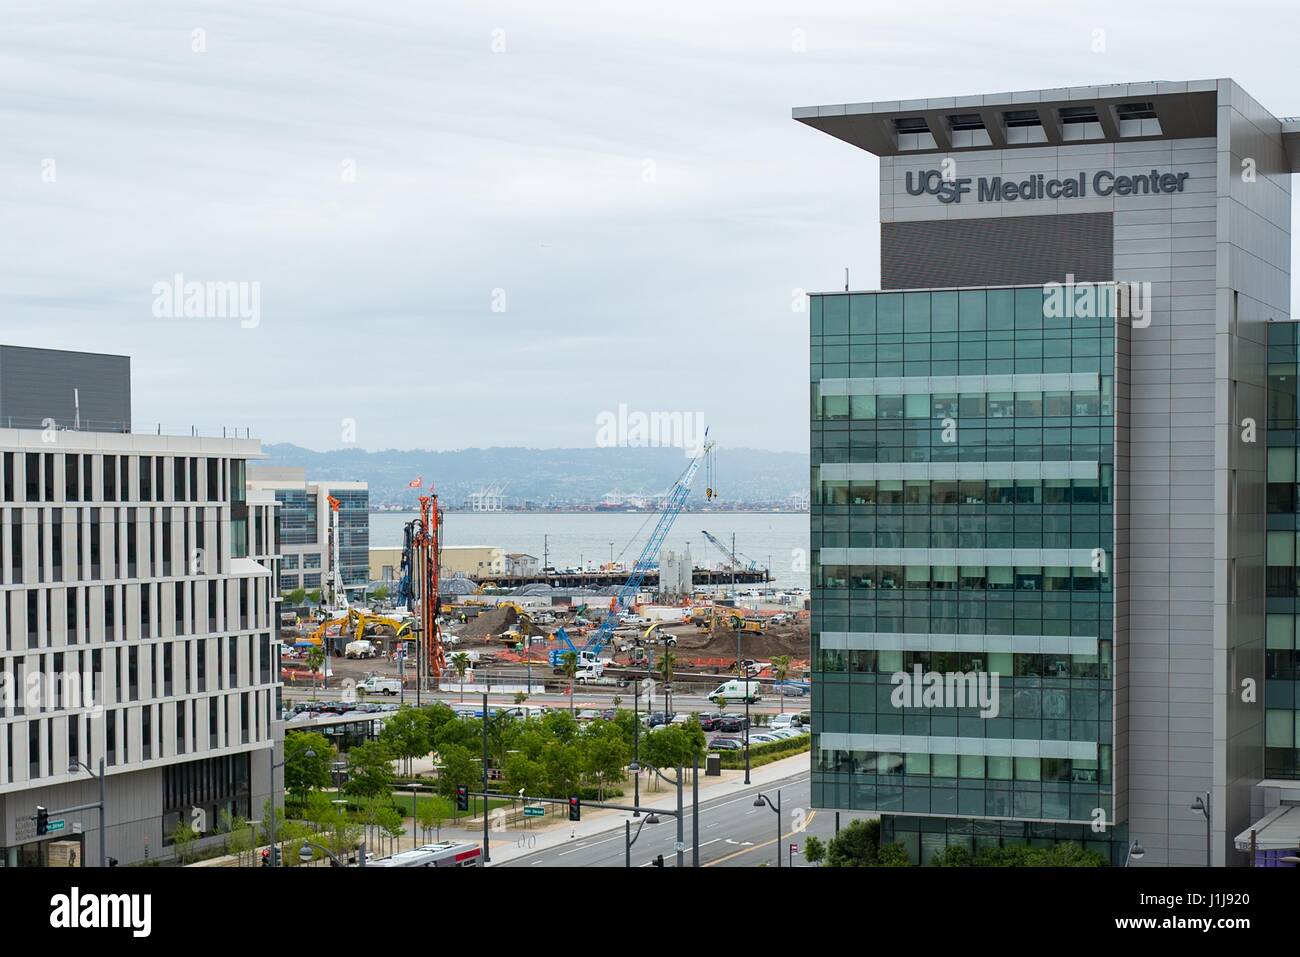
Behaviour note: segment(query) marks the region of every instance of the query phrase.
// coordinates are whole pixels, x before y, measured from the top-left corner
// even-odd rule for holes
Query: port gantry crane
[[[595,662],[610,639],[617,625],[619,616],[634,600],[648,571],[656,566],[658,552],[689,497],[692,483],[702,464],[707,463],[706,473],[712,474],[712,459],[715,442],[707,440],[708,432],[706,428],[703,448],[691,461],[668,493],[663,510],[653,531],[646,542],[628,578],[611,601],[609,610],[600,625],[580,648],[575,646],[562,627],[554,634],[567,648],[551,649],[548,662],[555,668],[563,665],[564,654],[571,652],[577,656],[578,667],[584,667]],[[713,498],[714,492],[711,484],[706,493],[709,498]]]
[[[442,515],[436,494],[419,497],[420,516],[405,525],[398,598],[417,619],[417,655],[423,651],[427,674],[432,680],[432,690],[438,690],[441,677],[446,667],[445,654],[438,625],[440,545]]]
[[[739,552],[734,552],[720,540],[706,530],[701,530],[706,539],[722,553],[732,567],[741,568],[743,563],[748,571],[753,571],[757,569],[757,562],[752,559],[748,559]]]

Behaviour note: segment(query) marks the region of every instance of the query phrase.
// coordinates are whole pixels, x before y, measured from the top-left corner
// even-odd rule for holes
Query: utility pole
[[[485,691],[482,696],[483,700],[482,731],[482,784],[483,796],[482,800],[484,864],[490,863],[489,842],[488,800],[487,796],[488,788],[488,695]]]

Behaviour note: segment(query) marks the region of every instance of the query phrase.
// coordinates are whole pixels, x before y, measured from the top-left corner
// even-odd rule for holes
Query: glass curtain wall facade
[[[1113,286],[1099,286],[1094,318],[1065,309],[1042,286],[818,295],[811,297],[811,390],[814,725],[813,804],[882,813],[882,839],[903,841],[914,861],[926,862],[943,847],[1075,840],[1111,856],[1115,828],[1098,835],[1089,825],[1100,816],[1113,823],[1113,624],[1115,320]]]
[[[1300,647],[1297,643],[1297,620],[1300,616],[1300,520],[1297,510],[1298,484],[1297,456],[1300,451],[1300,393],[1297,387],[1297,367],[1300,362],[1300,347],[1296,323],[1278,322],[1269,325],[1267,504],[1267,603],[1264,701],[1266,710],[1265,747],[1265,778],[1300,780]]]
[[[332,490],[333,496],[340,501],[339,522],[339,557],[340,573],[345,586],[361,588],[367,585],[369,578],[369,525],[368,490]]]

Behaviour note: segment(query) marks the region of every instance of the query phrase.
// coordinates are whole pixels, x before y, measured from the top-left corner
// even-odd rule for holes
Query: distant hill
[[[268,458],[259,464],[304,468],[309,478],[367,481],[373,505],[415,502],[407,483],[418,476],[437,489],[444,506],[464,505],[475,490],[503,483],[506,507],[531,503],[539,506],[595,503],[608,493],[652,494],[666,491],[689,463],[682,450],[670,448],[599,448],[539,449],[499,447],[450,451],[343,449],[319,452],[286,443],[264,445]],[[715,485],[723,502],[769,503],[785,501],[792,493],[807,493],[809,477],[808,454],[745,449],[720,449],[716,454]],[[701,498],[705,476],[697,476],[691,501]]]

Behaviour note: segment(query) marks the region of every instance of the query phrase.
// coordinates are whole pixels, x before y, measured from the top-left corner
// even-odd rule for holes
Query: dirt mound
[[[486,610],[453,632],[466,641],[487,641],[503,633],[519,623],[519,615],[512,606],[506,608]],[[526,629],[530,635],[546,635],[545,630],[533,624]]]
[[[794,658],[805,659],[810,658],[810,629],[807,621],[788,625],[771,625],[762,632],[743,632],[740,637],[741,657],[766,659],[776,655],[789,655]],[[713,636],[703,629],[691,629],[677,632],[679,650],[703,655],[735,658],[737,644],[735,631],[720,627]]]

